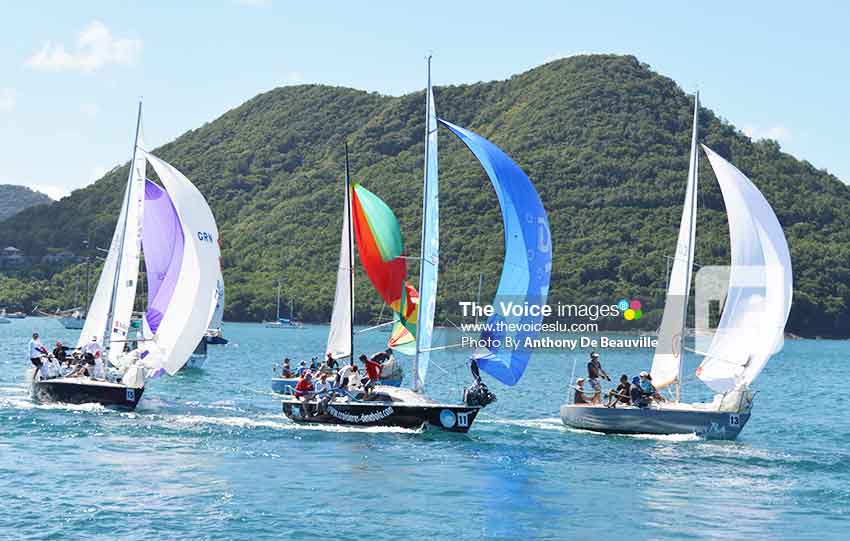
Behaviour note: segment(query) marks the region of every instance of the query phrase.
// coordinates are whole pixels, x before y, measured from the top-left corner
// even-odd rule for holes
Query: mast
[[[276,320],[279,322],[281,318],[280,311],[280,297],[281,285],[279,280],[277,286],[276,307]]]
[[[479,275],[478,289],[477,290],[476,304],[480,306],[482,288],[483,280],[483,273],[480,272]],[[478,321],[478,316],[476,311],[475,322],[476,327],[477,327]]]
[[[118,287],[118,283],[121,267],[128,217],[132,182],[133,180],[139,134],[141,125],[142,103],[140,100],[138,107],[137,120],[131,161],[129,170],[127,186],[125,192],[125,198],[121,212],[124,216],[124,220],[122,224],[117,224],[121,229],[121,233],[116,260],[115,274],[113,278],[113,283],[109,307],[107,314],[106,323],[102,339],[104,350],[108,350],[113,326],[113,320]]]
[[[429,193],[428,192],[428,171],[430,147],[429,142],[430,129],[431,87],[431,55],[427,55],[427,77],[425,119],[425,152],[423,182],[423,196],[422,225],[420,247],[420,262],[419,285],[420,291],[424,282],[425,272],[426,242],[427,214]],[[419,336],[417,336],[417,345],[413,368],[414,376],[413,389],[417,391],[421,390],[422,386],[419,370],[420,351],[419,344]],[[428,309],[420,305],[418,315],[418,320],[420,320]],[[421,322],[417,321],[417,329]]]
[[[698,126],[699,94],[697,90],[695,95],[694,116],[693,120],[690,162],[690,168],[693,173],[689,183],[693,178],[694,182],[690,202],[688,200],[690,221],[693,223],[696,211],[697,191],[696,179],[698,179],[698,150],[697,148]],[[686,336],[687,310],[687,301],[682,312],[682,321],[679,350],[680,359],[678,365],[678,372],[676,390],[676,402],[681,402],[681,393],[683,373],[684,357],[684,348]],[[687,261],[686,268],[689,277],[692,272],[693,268],[693,260],[692,257]],[[688,298],[690,291],[690,280],[687,280],[688,287],[685,293],[685,298]],[[693,248],[689,251],[689,255],[694,252]]]
[[[349,262],[349,298],[350,316],[349,320],[350,324],[350,361],[354,363],[354,316],[353,283],[353,252],[352,217],[350,177],[347,141],[345,143],[345,188],[346,192],[345,199],[345,204],[348,214],[348,250]]]

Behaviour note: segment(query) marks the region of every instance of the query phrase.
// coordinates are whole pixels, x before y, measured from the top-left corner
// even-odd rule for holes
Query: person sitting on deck
[[[312,376],[311,372],[307,371],[299,378],[293,393],[295,397],[309,400],[316,389],[312,381]]]
[[[574,389],[574,393],[573,404],[590,404],[593,402],[587,398],[584,392],[584,378],[578,378],[575,383]]]
[[[297,375],[298,377],[302,377],[308,370],[307,366],[306,361],[302,360],[299,364],[299,367],[297,371]]]
[[[609,392],[607,407],[615,407],[619,403],[627,405],[631,404],[630,391],[630,385],[628,377],[626,374],[622,374],[619,380],[619,384],[615,390]]]
[[[587,380],[590,386],[594,391],[591,401],[593,403],[601,403],[601,386],[599,382],[600,375],[610,382],[610,378],[604,370],[599,359],[599,354],[593,350],[590,354],[590,359],[587,365],[588,378]]]
[[[281,378],[292,378],[294,375],[292,371],[290,366],[290,362],[289,358],[285,358],[281,370]]]
[[[657,400],[660,402],[665,402],[664,398],[658,391],[652,383],[652,376],[649,375],[649,372],[644,371],[640,373],[640,387],[645,397],[650,400]]]
[[[324,372],[318,376],[318,382],[314,386],[314,391],[316,395],[330,391],[331,387],[327,380],[328,374]]]
[[[632,378],[629,392],[631,405],[643,408],[648,406],[648,401],[641,386],[640,377],[636,376]]]
[[[56,358],[58,362],[63,363],[67,362],[67,352],[68,348],[63,345],[61,341],[56,341],[54,349],[52,353],[55,358]]]
[[[311,372],[313,372],[317,371],[318,368],[316,360],[316,357],[312,357],[311,359],[310,366],[309,368]]]

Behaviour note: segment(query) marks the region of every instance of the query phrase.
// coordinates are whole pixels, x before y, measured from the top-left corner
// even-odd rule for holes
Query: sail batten
[[[544,305],[547,299],[551,272],[552,248],[547,214],[533,184],[521,168],[493,143],[469,130],[440,119],[441,123],[461,139],[480,162],[496,192],[502,212],[505,235],[505,258],[496,294],[496,301],[513,301],[521,304]],[[497,313],[489,318],[480,340],[490,343],[490,347],[476,350],[472,357],[480,368],[506,385],[514,385],[521,379],[532,353],[532,348],[526,346],[526,340],[537,338],[541,315],[503,316]],[[504,338],[509,335],[520,346],[515,349],[507,346]]]

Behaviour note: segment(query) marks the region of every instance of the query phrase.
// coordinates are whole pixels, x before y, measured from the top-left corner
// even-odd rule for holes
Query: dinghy
[[[164,373],[175,374],[187,361],[208,327],[216,298],[216,279],[220,271],[217,227],[209,207],[198,189],[177,169],[144,150],[140,137],[141,103],[138,112],[135,144],[121,210],[109,250],[76,347],[80,348],[95,341],[106,367],[108,381],[86,377],[42,379],[38,373],[32,377],[32,394],[35,400],[76,403],[95,403],[133,410],[144,392],[146,380]],[[148,305],[143,318],[143,339],[131,336],[132,318],[142,250],[144,255],[148,285]],[[152,166],[162,186],[144,178],[147,164]]]
[[[665,307],[650,375],[658,389],[675,385],[675,399],[665,402],[651,401],[648,407],[622,406],[607,409],[604,405],[564,404],[560,412],[563,423],[572,427],[608,433],[641,434],[694,434],[709,439],[735,439],[750,419],[753,401],[752,383],[781,344],[792,301],[792,270],[787,243],[781,226],[769,204],[752,182],[734,166],[707,147],[702,145],[721,188],[727,212],[731,249],[731,266],[727,296],[720,321],[696,374],[716,395],[711,403],[685,403],[682,399],[684,337],[686,333],[686,316],[693,268],[697,204],[698,156],[698,95],[695,102],[690,162],[686,194],[674,262],[669,282]]]
[[[388,345],[396,351],[413,351],[413,379],[410,389],[378,386],[366,397],[343,393],[328,400],[290,398],[284,401],[284,413],[294,421],[367,426],[398,426],[408,428],[430,428],[463,433],[468,431],[481,409],[496,399],[479,377],[478,367],[509,386],[519,381],[531,355],[531,350],[498,347],[476,351],[472,358],[471,367],[475,381],[464,393],[462,403],[447,403],[431,399],[424,394],[431,352],[441,348],[432,348],[439,259],[439,204],[437,146],[438,122],[431,83],[429,56],[426,98],[426,125],[420,277],[418,292],[405,281],[406,266],[398,223],[389,207],[359,184],[346,191],[361,261],[373,285],[393,311],[396,322]],[[438,120],[463,141],[480,162],[497,193],[505,226],[505,259],[497,295],[545,305],[551,268],[551,247],[546,213],[530,180],[514,162],[492,143],[464,128]],[[542,319],[534,316],[522,316],[515,319],[533,326]],[[537,331],[528,331],[523,336],[537,336]]]

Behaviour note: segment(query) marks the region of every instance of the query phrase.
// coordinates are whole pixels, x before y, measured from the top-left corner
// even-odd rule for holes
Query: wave
[[[361,427],[337,425],[307,424],[300,424],[289,421],[279,416],[263,418],[237,417],[218,417],[198,415],[182,415],[167,419],[167,421],[189,426],[206,425],[212,425],[251,429],[264,428],[276,430],[309,430],[326,432],[349,433],[391,433],[414,434],[421,433],[422,429],[408,429],[397,427]]]

